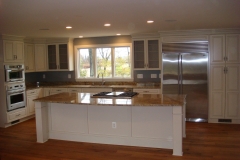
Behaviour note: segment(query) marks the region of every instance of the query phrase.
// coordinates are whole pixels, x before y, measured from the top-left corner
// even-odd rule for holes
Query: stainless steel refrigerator
[[[186,121],[196,121],[194,122],[203,121],[207,121],[208,117],[208,80],[207,76],[208,52],[195,52],[193,51],[180,53],[175,51],[173,52],[164,52],[162,55],[163,68],[162,70],[163,78],[162,82],[164,87],[162,88],[163,94],[187,94],[186,103]]]

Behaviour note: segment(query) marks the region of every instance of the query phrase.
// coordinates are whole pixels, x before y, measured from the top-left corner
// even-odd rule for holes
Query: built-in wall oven
[[[23,81],[22,83],[8,84],[6,86],[6,94],[7,106],[7,110],[8,112],[16,109],[23,108],[26,106],[26,97],[25,88],[25,84]]]
[[[24,81],[25,80],[24,65],[22,64],[16,65],[12,65],[12,64],[10,65],[4,65],[5,73],[5,81],[8,82]]]

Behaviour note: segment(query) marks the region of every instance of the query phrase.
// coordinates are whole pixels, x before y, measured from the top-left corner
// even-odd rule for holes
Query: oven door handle
[[[8,91],[8,95],[13,95],[21,93],[25,93],[24,92],[23,90],[19,91]]]

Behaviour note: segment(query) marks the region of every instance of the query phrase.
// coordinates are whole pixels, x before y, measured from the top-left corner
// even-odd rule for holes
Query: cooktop
[[[139,93],[136,92],[102,92],[92,95],[93,98],[131,98]]]

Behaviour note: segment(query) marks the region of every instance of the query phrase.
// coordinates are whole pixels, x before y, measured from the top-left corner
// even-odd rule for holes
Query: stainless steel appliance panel
[[[198,118],[207,119],[208,117],[208,92],[207,75],[207,71],[208,53],[174,53],[168,52],[163,54],[163,82],[162,80],[163,86],[163,94],[187,94],[186,115],[186,119],[194,119]]]

